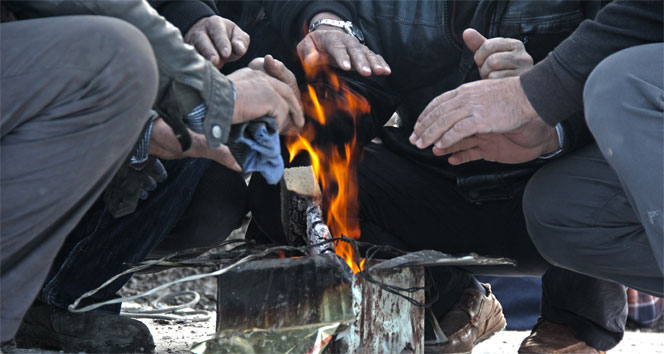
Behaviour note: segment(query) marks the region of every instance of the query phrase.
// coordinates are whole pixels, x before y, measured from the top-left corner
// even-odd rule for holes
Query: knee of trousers
[[[652,75],[659,76],[656,72],[648,70],[653,64],[647,62],[652,58],[650,45],[645,45],[625,49],[613,54],[601,61],[591,73],[586,82],[583,94],[584,110],[587,124],[595,139],[605,155],[607,151],[602,147],[610,144],[615,147],[619,148],[624,139],[624,132],[632,129],[638,117],[634,110],[643,105],[643,99],[640,94],[644,85],[648,85],[647,81],[658,80],[647,78]]]
[[[189,234],[183,242],[187,244],[185,248],[208,247],[214,247],[224,240],[236,229],[242,225],[243,218],[247,212],[247,187],[241,175],[213,162],[202,177],[188,208],[189,221],[185,224],[189,225]]]
[[[544,166],[530,179],[523,196],[523,209],[528,233],[534,245],[545,260],[551,264],[565,269],[574,265],[570,263],[575,259],[574,252],[575,248],[574,241],[567,233],[561,231],[564,227],[565,221],[568,216],[567,211],[560,208],[552,208],[548,202],[550,196],[567,192],[559,190],[556,171],[548,166]]]
[[[94,41],[103,40],[106,46],[116,50],[101,57],[91,51],[90,56],[95,60],[104,61],[103,70],[92,79],[96,86],[101,89],[97,93],[100,106],[114,107],[109,112],[115,113],[109,118],[119,125],[123,126],[126,131],[134,133],[137,138],[148,119],[150,110],[154,104],[156,97],[159,77],[156,60],[151,46],[145,35],[132,25],[122,20],[103,16],[85,16],[91,19],[87,23],[86,28],[95,36],[80,36],[82,51],[86,51],[86,46],[94,48],[99,46]]]

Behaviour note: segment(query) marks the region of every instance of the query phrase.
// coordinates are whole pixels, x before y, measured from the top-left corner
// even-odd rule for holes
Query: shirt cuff
[[[149,156],[150,146],[151,137],[153,129],[154,119],[150,119],[145,129],[141,140],[138,144],[136,150],[132,156],[130,162],[131,166],[135,168],[140,169],[142,164],[147,161]]]

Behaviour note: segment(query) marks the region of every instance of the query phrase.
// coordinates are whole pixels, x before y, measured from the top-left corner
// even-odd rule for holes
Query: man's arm
[[[554,125],[565,120],[575,124],[582,123],[582,90],[585,80],[594,67],[605,57],[622,49],[638,45],[662,41],[663,36],[662,13],[662,2],[628,1],[617,0],[600,11],[596,20],[586,21],[546,59],[535,66],[530,72],[523,74],[523,79],[513,78],[479,81],[463,85],[440,96],[437,109],[425,110],[418,120],[424,122],[436,119],[436,125],[416,126],[411,141],[419,147],[424,148],[435,143],[438,150],[448,153],[463,151],[468,144],[463,142],[477,134],[496,133],[511,133],[516,138],[512,153],[515,157],[522,153],[521,149],[534,147],[544,152],[550,152],[551,140],[543,135],[542,124]],[[471,159],[464,159],[463,162],[485,158],[496,147],[487,144],[484,149],[475,151]],[[526,162],[512,159],[508,162]]]
[[[663,41],[663,29],[662,25],[663,1],[637,1],[615,0],[600,11],[595,20],[584,21],[575,32],[557,47],[548,58],[539,63],[530,71],[521,76],[521,85],[530,102],[541,118],[549,124],[553,125],[583,111],[582,92],[586,79],[601,60],[622,49],[643,44]]]
[[[248,50],[250,39],[248,35],[232,21],[218,15],[219,12],[213,1],[196,0],[180,1],[154,0],[149,3],[163,16],[180,30],[186,43],[191,44],[204,57],[211,62],[215,67],[220,68],[227,62],[232,62],[242,57]]]
[[[213,16],[219,13],[213,1],[203,0],[186,0],[182,1],[162,0],[150,0],[149,3],[153,7],[168,21],[178,28],[184,37],[194,24],[203,18]]]

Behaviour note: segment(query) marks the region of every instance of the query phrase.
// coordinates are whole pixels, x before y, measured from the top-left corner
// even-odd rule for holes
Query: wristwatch
[[[335,27],[343,29],[347,33],[355,37],[360,43],[364,44],[364,38],[363,34],[357,27],[353,25],[353,23],[349,21],[345,21],[328,19],[322,19],[312,23],[309,27],[309,32],[313,31],[318,27],[322,25],[326,25]]]

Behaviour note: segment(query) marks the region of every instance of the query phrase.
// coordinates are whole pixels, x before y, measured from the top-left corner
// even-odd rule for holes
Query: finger
[[[448,148],[462,140],[478,133],[485,133],[485,131],[481,131],[479,121],[473,117],[467,117],[463,119],[460,119],[450,128],[442,133],[438,142],[438,148],[443,149]]]
[[[385,75],[389,75],[391,73],[391,69],[389,65],[388,65],[386,61],[381,55],[377,54],[376,55],[376,56],[380,65],[385,69]]]
[[[149,176],[148,176],[144,182],[143,186],[143,190],[145,190],[149,192],[155,190],[157,186],[157,183],[155,179]]]
[[[318,56],[317,50],[315,44],[311,38],[312,34],[309,34],[303,38],[298,44],[296,48],[299,57],[306,65],[309,61],[317,59],[317,57],[310,58],[310,56]]]
[[[301,105],[299,100],[288,85],[283,82],[271,77],[267,78],[273,88],[277,91],[281,99],[283,99],[287,109],[287,118],[298,127],[302,127],[304,124],[304,117]],[[280,125],[279,131],[282,131],[290,125],[287,121],[286,124]]]
[[[476,52],[487,39],[476,30],[471,28],[464,30],[462,35],[464,42],[468,48],[472,52]]]
[[[232,50],[228,32],[223,19],[219,17],[215,17],[216,20],[206,27],[206,30],[209,36],[217,51],[221,56],[221,58],[226,59],[231,55]]]
[[[343,70],[348,71],[352,69],[351,59],[348,52],[346,46],[338,44],[335,46],[330,46],[326,48],[327,55],[331,58],[331,64],[335,65]]]
[[[441,119],[450,111],[456,109],[460,103],[454,99],[456,96],[456,90],[449,91],[433,99],[420,115],[414,126],[413,131],[409,139],[412,144],[416,144],[423,132],[431,126],[436,120]]]
[[[388,68],[380,56],[370,51],[369,51],[366,56],[367,59],[371,68],[372,73],[375,75],[385,75],[389,73]]]
[[[516,70],[502,70],[500,71],[495,71],[490,73],[486,78],[487,79],[498,79],[508,77],[518,76],[520,71]]]
[[[512,52],[499,52],[491,55],[484,62],[479,68],[480,76],[484,79],[488,77],[490,73],[495,71],[510,70],[516,69],[517,66],[515,57]]]
[[[243,56],[247,51],[249,47],[250,41],[250,36],[239,27],[235,25],[232,30],[231,38],[232,48],[233,48],[232,55],[233,58],[239,58]]]
[[[139,193],[139,199],[144,200],[146,200],[148,196],[148,191],[141,189]]]
[[[266,55],[264,59],[264,65],[267,74],[274,77],[287,84],[291,89],[299,102],[300,94],[298,85],[294,74],[280,61],[274,58],[270,55]]]
[[[479,49],[475,52],[474,57],[475,62],[478,67],[482,67],[489,56],[495,53],[502,52],[506,52],[515,51],[523,47],[523,43],[515,39],[505,38],[492,38],[485,41]]]
[[[479,139],[476,137],[471,137],[464,139],[457,143],[447,148],[442,148],[443,144],[439,141],[434,144],[433,151],[434,155],[440,156],[445,155],[452,154],[461,151],[470,149],[479,146]]]
[[[159,159],[156,159],[153,166],[153,170],[151,174],[151,176],[155,178],[156,182],[160,183],[166,180],[168,176],[167,170],[165,168],[162,163]]]
[[[370,50],[357,42],[357,39],[353,38],[346,41],[350,46],[346,45],[346,49],[351,59],[352,66],[360,75],[365,76],[370,76],[372,72],[367,56]]]
[[[452,165],[458,165],[472,161],[483,159],[482,151],[478,148],[471,148],[473,149],[465,150],[461,151],[454,154],[448,158],[448,162]]]
[[[434,121],[430,126],[419,135],[415,145],[421,149],[428,147],[441,138],[444,134],[450,130],[454,129],[458,124],[465,125],[464,121],[469,116],[464,109],[456,109],[450,111]]]
[[[420,121],[425,118],[423,117],[429,116],[431,111],[441,104],[448,101],[452,100],[457,95],[458,91],[456,90],[452,90],[444,93],[440,95],[435,98],[427,105],[418,118],[416,125],[419,123],[425,123]]]
[[[204,57],[211,62],[216,67],[220,67],[220,59],[219,54],[216,49],[214,45],[208,36],[206,32],[199,32],[194,38],[192,43],[197,51]]]
[[[271,110],[268,115],[272,116],[276,120],[279,132],[287,130],[290,126],[290,120],[291,122],[290,113],[290,108],[288,104],[284,98],[279,95],[275,95],[275,97],[272,102]]]
[[[265,59],[262,57],[258,57],[251,60],[251,61],[248,65],[248,67],[254,70],[265,72]]]
[[[226,145],[221,145],[213,150],[211,155],[211,159],[226,167],[237,172],[242,172],[242,168],[231,153],[229,149]]]

